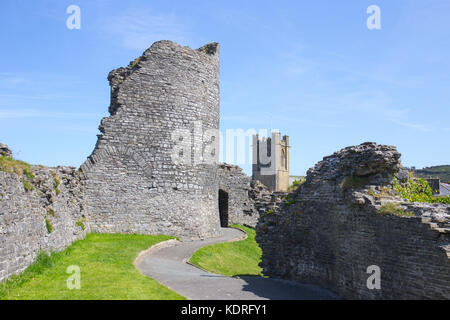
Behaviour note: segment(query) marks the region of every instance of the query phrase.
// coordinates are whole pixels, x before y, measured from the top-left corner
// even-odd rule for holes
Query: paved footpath
[[[222,228],[223,235],[215,238],[199,241],[188,242],[170,241],[153,247],[138,257],[135,263],[137,267],[143,274],[152,278],[189,299],[196,300],[227,300],[231,299],[242,300],[252,300],[269,299],[282,300],[321,299],[336,299],[336,296],[327,290],[315,286],[301,284],[297,282],[253,276],[230,277],[209,273],[187,263],[186,262],[197,249],[216,243],[241,240],[246,236],[242,231],[230,228]]]

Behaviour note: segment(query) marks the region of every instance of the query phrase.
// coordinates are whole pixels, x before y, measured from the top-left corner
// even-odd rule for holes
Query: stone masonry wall
[[[346,299],[450,299],[450,205],[409,203],[398,197],[392,188],[393,174],[403,175],[399,161],[400,155],[394,147],[366,143],[358,146],[346,148],[325,158],[309,171],[305,183],[291,196],[290,201],[272,214],[262,215],[257,226],[257,239],[263,251],[262,266],[266,275],[316,284],[331,289]],[[381,289],[369,289],[366,282],[373,273],[367,273],[367,267],[377,265],[381,272]],[[406,214],[381,214],[389,206],[403,209]]]
[[[218,140],[218,136],[205,135],[208,130],[219,130],[219,55],[217,43],[211,43],[197,50],[184,47],[170,41],[158,41],[127,67],[114,70],[109,74],[111,94],[110,116],[103,119],[99,128],[102,133],[92,154],[81,167],[86,180],[86,197],[89,224],[94,232],[111,232],[172,235],[187,239],[195,239],[213,236],[219,234],[218,189],[218,151],[211,150],[211,146]],[[213,162],[196,162],[198,153],[203,157],[213,158]],[[176,155],[189,161],[183,162],[173,160],[174,150],[178,150]],[[176,132],[187,133],[184,137],[174,136]]]
[[[33,190],[26,191],[22,181],[25,177],[12,173],[0,172],[0,282],[14,274],[19,274],[34,261],[40,251],[59,251],[67,247],[75,240],[84,238],[86,230],[83,201],[83,182],[75,168],[60,167],[56,168],[51,168],[40,166],[32,166],[34,177],[31,183]],[[47,222],[51,228],[51,233],[47,227]]]
[[[243,173],[241,167],[236,166],[223,163],[219,165],[219,189],[228,193],[228,213],[229,225],[234,224],[238,224],[252,226],[256,226],[256,222],[258,218],[254,211],[249,197],[250,185],[250,177]]]
[[[283,197],[286,193],[275,193],[269,190],[266,186],[246,175],[239,166],[237,166],[223,163],[219,165],[219,188],[229,194],[228,211],[229,224],[238,224],[252,227],[256,226],[260,215],[269,210],[275,210],[283,201]]]

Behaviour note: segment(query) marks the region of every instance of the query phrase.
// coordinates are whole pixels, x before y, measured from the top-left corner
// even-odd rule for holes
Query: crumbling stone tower
[[[86,203],[90,228],[94,232],[112,232],[173,235],[183,238],[201,238],[217,235],[220,231],[218,204],[218,192],[217,172],[218,152],[210,146],[219,139],[213,135],[205,136],[205,132],[219,131],[219,47],[217,43],[210,43],[197,50],[184,47],[170,41],[159,41],[154,44],[128,66],[111,71],[108,77],[111,88],[110,116],[102,119],[99,129],[102,133],[98,138],[94,151],[81,168],[86,180]],[[207,156],[214,161],[201,162],[194,160],[194,155],[202,159]],[[174,154],[187,160],[183,162],[174,160]]]
[[[261,182],[272,191],[279,192],[284,192],[288,190],[289,186],[289,137],[286,135],[281,138],[281,132],[272,132],[272,137],[259,139],[258,135],[253,135],[253,156],[252,175],[254,180],[258,180]]]

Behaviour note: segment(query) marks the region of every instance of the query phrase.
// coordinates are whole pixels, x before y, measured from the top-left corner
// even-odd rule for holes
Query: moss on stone
[[[45,218],[46,230],[47,228],[48,233],[52,233],[53,229],[53,227],[50,220],[47,218]]]

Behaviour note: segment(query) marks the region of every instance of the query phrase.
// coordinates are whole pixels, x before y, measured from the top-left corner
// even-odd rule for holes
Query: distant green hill
[[[437,177],[441,178],[441,182],[450,183],[450,165],[443,165],[439,166],[436,166],[428,167],[418,170],[415,171],[415,176],[422,177],[420,178]]]

